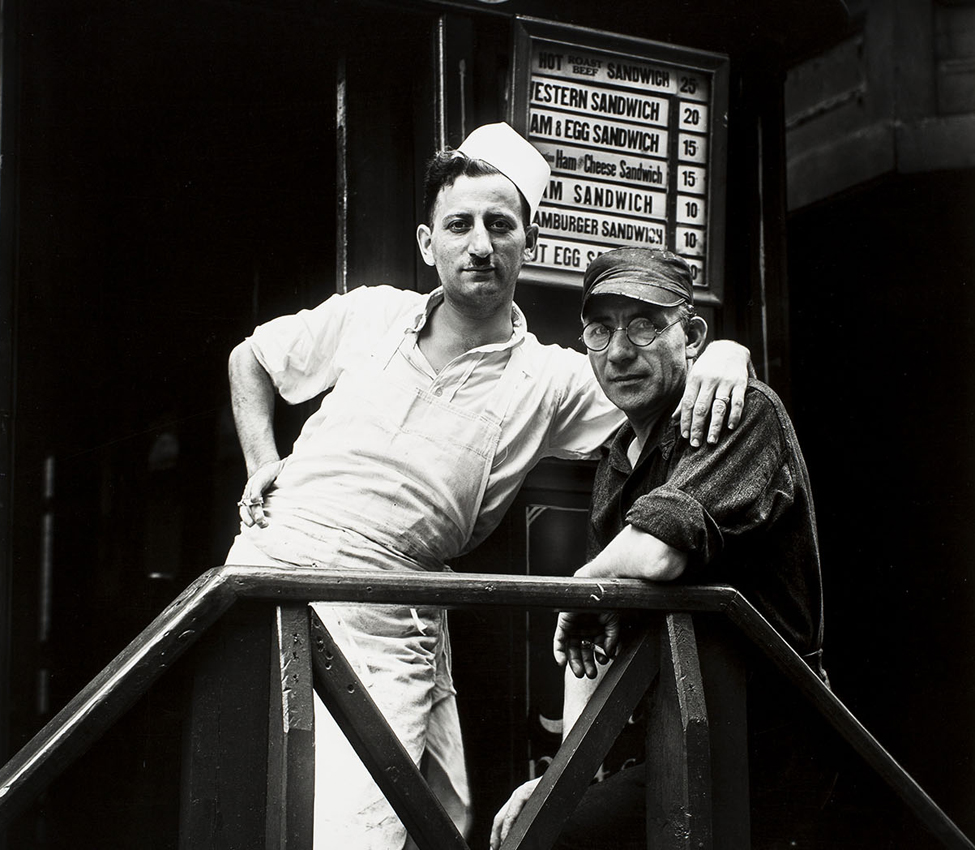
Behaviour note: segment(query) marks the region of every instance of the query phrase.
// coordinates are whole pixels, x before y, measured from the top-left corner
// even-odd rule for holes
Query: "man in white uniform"
[[[309,310],[271,320],[233,350],[229,367],[234,414],[249,476],[240,504],[242,527],[226,562],[238,564],[319,565],[333,569],[443,570],[445,562],[473,548],[496,527],[530,469],[543,457],[589,458],[621,423],[621,414],[601,393],[584,354],[537,342],[513,300],[518,273],[535,248],[539,228],[531,222],[550,173],[544,157],[505,123],[476,129],[458,151],[443,151],[431,160],[427,176],[427,221],[416,229],[423,261],[436,268],[442,286],[429,295],[382,286],[361,287]],[[466,827],[469,795],[455,699],[450,677],[445,615],[438,609],[315,606],[417,764],[425,753],[430,782],[462,831]],[[394,850],[407,844],[404,828],[325,711],[316,706],[316,846]],[[730,428],[736,423],[746,379],[748,351],[730,342],[703,367],[684,411],[685,425],[701,440],[705,415],[711,414],[710,440],[727,414]],[[331,390],[305,425],[289,457],[279,458],[271,425],[275,395],[296,404],[327,390]]]

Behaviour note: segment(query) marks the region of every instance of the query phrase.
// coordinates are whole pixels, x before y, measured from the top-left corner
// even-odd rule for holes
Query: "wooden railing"
[[[695,614],[720,613],[764,653],[903,800],[945,847],[975,850],[975,846],[857,720],[745,598],[731,588],[651,585],[640,581],[504,577],[495,575],[325,571],[226,566],[204,573],[162,613],[0,771],[0,827],[7,824],[114,723],[141,695],[217,622],[232,624],[227,639],[236,658],[247,657],[246,646],[272,645],[270,678],[266,668],[247,671],[263,700],[238,697],[233,717],[222,716],[212,697],[228,687],[225,647],[212,643],[200,657],[196,704],[190,724],[195,760],[186,768],[180,819],[181,848],[311,848],[314,768],[312,688],[319,693],[422,850],[466,849],[466,844],[306,601],[386,603],[451,607],[512,606],[554,609],[632,609],[647,612],[647,625],[629,640],[547,770],[504,845],[504,850],[550,847],[616,735],[649,685],[650,671],[660,670],[656,706],[648,730],[648,790],[681,827],[648,835],[649,848],[739,848],[748,846],[747,784],[731,782],[728,767],[742,753],[744,724],[712,723],[705,700],[694,627]],[[264,773],[221,771],[222,758],[242,751],[254,754]],[[273,627],[246,617],[233,626],[234,615],[258,602],[273,615]],[[241,740],[250,716],[262,738]],[[741,707],[722,699],[731,715]],[[727,693],[745,693],[732,681]]]

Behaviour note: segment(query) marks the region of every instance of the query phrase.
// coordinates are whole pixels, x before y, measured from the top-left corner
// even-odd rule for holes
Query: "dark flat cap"
[[[671,307],[682,303],[693,304],[692,272],[686,261],[670,251],[648,248],[619,248],[602,253],[591,262],[585,273],[583,291],[583,311],[590,296],[605,294],[620,295],[664,307]]]

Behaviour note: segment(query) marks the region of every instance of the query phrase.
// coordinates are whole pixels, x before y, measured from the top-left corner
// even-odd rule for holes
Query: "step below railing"
[[[717,665],[722,674],[702,681],[695,615],[721,614],[768,657],[817,710],[904,801],[945,848],[975,850],[975,846],[860,723],[745,598],[731,588],[658,585],[632,580],[600,580],[419,573],[353,572],[225,566],[206,572],[164,611],[0,771],[0,827],[5,826],[102,735],[181,656],[223,617],[222,639],[208,647],[194,673],[194,706],[189,721],[193,758],[183,772],[180,819],[180,847],[304,849],[312,846],[314,753],[313,740],[313,689],[317,691],[386,795],[421,850],[467,849],[466,843],[374,705],[365,688],[306,602],[394,603],[413,606],[628,610],[647,611],[646,626],[630,637],[544,775],[504,844],[504,850],[548,849],[658,669],[654,709],[648,724],[648,809],[668,813],[667,824],[648,827],[648,848],[740,848],[748,846],[748,787],[739,765],[747,758],[743,717],[744,679],[733,660]],[[245,755],[265,770],[227,770],[226,759]],[[254,602],[265,603],[264,622],[235,616]],[[707,688],[721,687],[720,699],[704,702]]]

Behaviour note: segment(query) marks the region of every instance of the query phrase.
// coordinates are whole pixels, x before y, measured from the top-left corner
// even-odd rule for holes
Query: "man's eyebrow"
[[[483,219],[502,219],[516,223],[521,219],[520,214],[502,209],[489,209],[482,214]],[[462,210],[446,211],[439,219],[442,223],[452,219],[461,219],[469,222],[475,218],[475,213],[469,210],[461,209]]]
[[[484,214],[484,219],[504,219],[513,222],[518,222],[521,218],[520,214],[502,209],[489,209]]]
[[[454,210],[452,211],[448,210],[440,217],[440,221],[444,222],[450,219],[456,219],[458,218],[468,220],[472,219],[473,215],[470,211],[464,210]]]

